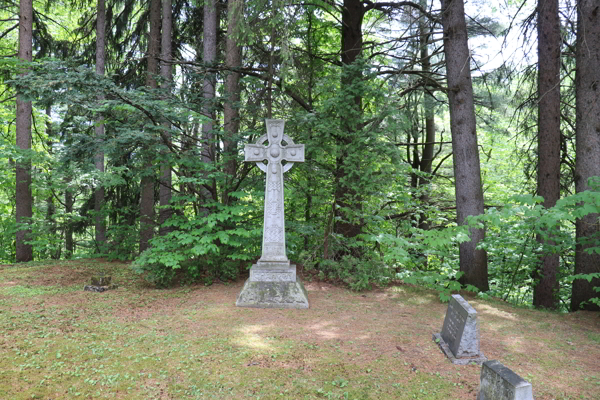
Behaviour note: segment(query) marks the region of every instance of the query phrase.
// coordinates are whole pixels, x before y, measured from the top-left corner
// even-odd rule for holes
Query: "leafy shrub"
[[[151,242],[151,248],[142,253],[131,266],[135,272],[142,274],[147,281],[161,287],[168,286],[179,273],[187,281],[193,282],[204,278],[205,283],[210,283],[215,278],[226,280],[237,278],[241,266],[255,257],[260,241],[261,229],[250,230],[241,225],[244,218],[240,215],[245,208],[241,205],[227,206],[215,204],[213,208],[215,212],[188,218],[182,215],[175,215],[166,223],[174,229],[166,235],[155,237]]]

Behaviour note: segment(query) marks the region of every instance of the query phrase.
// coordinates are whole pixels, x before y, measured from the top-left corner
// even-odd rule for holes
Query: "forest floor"
[[[0,266],[0,399],[69,399],[74,398],[163,399],[475,399],[479,384],[480,366],[457,366],[450,363],[432,340],[432,334],[441,331],[447,305],[440,302],[435,292],[404,284],[360,293],[314,281],[305,282],[311,309],[301,310],[235,308],[235,301],[243,283],[181,286],[163,291],[149,287],[124,264],[90,260]],[[535,399],[600,399],[600,313],[583,312],[560,314],[513,307],[500,301],[485,301],[462,294],[478,312],[482,351],[488,359],[496,359],[533,384]],[[100,269],[111,276],[118,289],[97,293],[81,290]]]

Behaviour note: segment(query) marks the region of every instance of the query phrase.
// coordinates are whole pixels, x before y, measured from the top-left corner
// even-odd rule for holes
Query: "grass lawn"
[[[432,334],[441,330],[447,306],[439,301],[436,293],[404,284],[372,292],[357,293],[319,282],[306,282],[311,309],[293,310],[235,308],[235,301],[244,281],[209,286],[195,285],[163,290],[150,288],[123,263],[108,263],[97,259],[0,266],[0,399],[247,399],[475,399],[479,382],[480,366],[452,366],[432,340]],[[532,383],[535,399],[600,399],[600,314],[584,312],[561,314],[514,308],[500,301],[485,301],[462,294],[478,312],[482,351],[489,358],[498,360]],[[81,290],[99,270],[110,274],[120,288],[99,294]]]

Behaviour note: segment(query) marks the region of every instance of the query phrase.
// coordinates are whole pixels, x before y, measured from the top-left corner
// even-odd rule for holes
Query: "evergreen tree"
[[[576,63],[577,63],[576,80],[576,191],[580,193],[587,190],[598,190],[598,180],[600,176],[600,102],[598,101],[600,88],[600,5],[598,0],[579,0],[578,5],[577,42]],[[600,255],[594,243],[600,239],[599,214],[589,214],[576,221],[576,236],[577,244],[575,256],[575,274],[600,273]],[[571,308],[574,312],[582,307],[591,310],[600,310],[600,305],[589,303],[590,298],[599,297],[593,287],[600,287],[600,279],[596,278],[589,282],[584,279],[578,279],[573,282]],[[596,179],[594,186],[590,186],[590,179]],[[595,247],[596,251],[591,250],[585,251],[591,247]]]
[[[471,59],[468,42],[463,0],[442,0],[442,21],[444,33],[444,51],[446,58],[446,64],[450,110],[456,201],[458,225],[466,224],[468,216],[484,214],[484,204],[481,180],[479,154],[470,66]],[[460,271],[464,273],[460,279],[461,283],[473,285],[483,292],[489,289],[486,251],[475,248],[485,237],[484,228],[471,228],[469,241],[461,243],[459,248],[460,264]]]
[[[16,234],[16,259],[19,263],[33,260],[33,246],[26,242],[31,240],[31,230],[28,226],[33,215],[32,205],[33,201],[31,187],[31,163],[29,151],[31,147],[32,138],[31,134],[32,102],[24,99],[18,93],[16,101],[16,146],[24,151],[22,159],[16,164],[16,221],[19,225]],[[18,56],[21,61],[32,62],[33,0],[20,0],[19,25],[19,49]]]

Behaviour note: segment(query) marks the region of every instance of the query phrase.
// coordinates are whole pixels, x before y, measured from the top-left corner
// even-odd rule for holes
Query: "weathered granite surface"
[[[274,263],[271,265],[267,265],[263,264],[255,264],[251,267],[249,280],[253,282],[296,282],[296,267],[297,266],[283,263]]]
[[[461,295],[452,295],[448,307],[441,333],[433,335],[433,340],[437,342],[440,347],[451,361],[455,364],[467,364],[473,362],[480,364],[487,360],[481,352],[479,342],[479,332],[477,324],[477,312]]]
[[[102,275],[100,276],[96,276],[91,278],[91,285],[84,285],[84,291],[99,292],[104,292],[104,291],[118,288],[118,285],[114,284],[111,284],[111,276],[106,276]]]
[[[518,375],[498,361],[494,360],[483,362],[480,379],[480,387],[477,400],[533,400],[533,396],[532,385],[523,379]]]
[[[238,297],[236,302],[236,306],[243,307],[266,308],[291,308],[304,309],[309,308],[308,297],[305,289],[300,280],[296,280],[295,282],[275,281],[258,282],[248,279]]]
[[[111,284],[111,276],[99,276],[95,277],[91,277],[91,285],[98,286],[107,286]]]
[[[304,145],[295,145],[291,138],[283,133],[285,121],[281,120],[266,119],[267,134],[260,137],[255,144],[246,144],[245,149],[245,161],[256,162],[258,167],[266,173],[266,182],[263,231],[262,254],[258,262],[251,267],[250,276],[238,297],[236,305],[242,307],[275,308],[308,308],[308,300],[305,288],[297,278],[295,265],[291,265],[286,255],[285,234],[284,203],[284,190],[283,173],[289,170],[295,162],[304,162]]]
[[[109,290],[118,288],[118,285],[114,284],[109,284],[111,285],[85,285],[84,287],[84,291],[99,292],[103,292]]]

